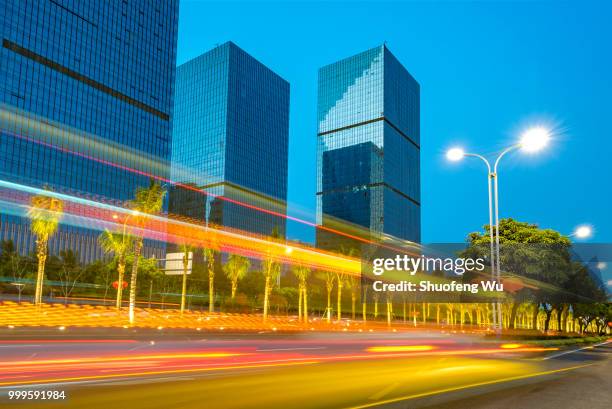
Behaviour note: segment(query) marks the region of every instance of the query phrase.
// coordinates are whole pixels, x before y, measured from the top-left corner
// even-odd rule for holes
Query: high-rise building
[[[318,86],[317,203],[317,224],[330,229],[317,229],[317,245],[323,248],[339,248],[347,238],[329,231],[338,230],[368,239],[379,240],[386,236],[420,243],[420,88],[418,83],[384,45],[382,45],[324,67],[319,70]]]
[[[0,0],[0,178],[27,186],[46,187],[64,193],[122,205],[133,196],[137,186],[147,187],[150,175],[168,178],[169,172],[178,18],[178,0]],[[62,225],[49,244],[52,254],[64,249],[76,250],[84,262],[102,257],[97,241],[98,232],[77,226]],[[20,251],[31,252],[35,244],[27,221],[19,214],[0,215],[0,240],[13,240]],[[163,246],[159,243],[157,249],[148,247],[154,254],[163,255]]]
[[[177,75],[172,155],[172,180],[191,187],[174,187],[170,196],[170,212],[211,224],[268,236],[275,230],[284,238],[286,219],[289,111],[289,83],[233,43],[227,42],[178,67]]]

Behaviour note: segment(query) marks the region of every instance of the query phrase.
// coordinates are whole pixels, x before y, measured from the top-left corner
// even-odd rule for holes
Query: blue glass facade
[[[286,219],[269,212],[286,214],[289,109],[289,83],[233,43],[229,41],[178,67],[177,72],[172,155],[172,180],[198,188],[202,193],[179,187],[172,189],[170,200],[170,212],[214,224],[269,236],[275,226],[284,237]]]
[[[178,0],[107,0],[0,0],[0,57],[0,109],[2,113],[0,121],[0,178],[32,186],[48,186],[57,191],[118,203],[131,199],[137,186],[148,186],[150,174],[168,178],[171,143],[173,91],[175,75],[178,14]],[[52,253],[68,247],[78,251],[86,261],[102,256],[96,242],[98,232],[63,226],[50,243]],[[32,249],[33,241],[26,224],[17,217],[3,215],[0,230],[0,239],[13,239],[19,249]]]
[[[374,239],[385,235],[420,243],[420,86],[384,45],[321,68],[318,81],[318,127],[317,224]],[[317,245],[326,248],[337,248],[341,238],[318,228]]]

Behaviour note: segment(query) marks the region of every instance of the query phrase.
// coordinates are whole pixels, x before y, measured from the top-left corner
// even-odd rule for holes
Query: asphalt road
[[[279,334],[205,336],[168,340],[162,337],[148,339],[16,339],[0,341],[0,406],[27,408],[99,408],[112,409],[165,408],[363,408],[367,407],[416,408],[421,407],[444,408],[608,408],[611,400],[610,365],[610,344],[573,352],[544,350],[502,344],[470,336],[416,332],[409,334],[310,334],[306,336],[286,336]],[[66,399],[58,401],[17,401],[8,399],[9,391],[29,391],[65,390]]]

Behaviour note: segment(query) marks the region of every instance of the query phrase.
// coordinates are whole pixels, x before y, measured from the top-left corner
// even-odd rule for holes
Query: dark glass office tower
[[[170,193],[170,212],[207,223],[269,236],[275,227],[284,238],[286,222],[284,216],[286,212],[289,112],[289,83],[230,41],[178,67],[177,72],[172,158],[172,179],[192,188],[176,187]]]
[[[0,0],[0,133],[0,178],[16,183],[38,187],[46,186],[60,192],[123,205],[133,197],[136,187],[149,185],[149,174],[169,178],[174,80],[175,76],[178,11],[178,0]],[[97,241],[98,232],[64,224],[50,242],[50,251],[54,253],[67,248],[78,251],[83,260],[90,261],[102,256]],[[29,223],[17,214],[3,214],[1,218],[0,239],[12,239],[21,251],[30,252],[35,242],[29,232]],[[164,249],[160,247],[155,253],[161,255]]]
[[[384,45],[320,68],[318,82],[318,153],[317,224],[369,239],[379,240],[386,236],[420,243],[420,86]],[[323,229],[317,229],[317,245],[323,248],[337,249],[347,239]]]

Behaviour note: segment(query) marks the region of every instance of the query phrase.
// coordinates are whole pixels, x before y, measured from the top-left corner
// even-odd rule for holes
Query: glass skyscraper
[[[173,188],[170,197],[170,212],[206,223],[263,235],[270,235],[275,228],[284,238],[286,222],[287,173],[289,114],[289,83],[231,42],[227,42],[178,67],[176,87],[172,157],[172,180],[186,185]]]
[[[384,45],[382,45],[324,67],[319,70],[318,86],[317,187],[317,221],[319,225],[369,239],[379,240],[386,236],[420,243],[420,88],[418,83]],[[337,248],[343,244],[344,237],[324,229],[317,229],[317,245],[323,248]]]
[[[178,0],[0,0],[1,41],[0,54],[0,178],[29,186],[47,187],[60,192],[121,205],[133,198],[136,187],[148,185],[150,175],[169,178],[174,80],[175,76],[178,15]],[[82,260],[89,261],[102,257],[96,238],[100,232],[64,225],[50,241],[50,251],[54,253],[67,248],[78,251]],[[0,239],[12,239],[21,251],[30,252],[35,242],[29,232],[29,223],[15,214],[2,214],[1,218]],[[163,247],[154,253],[161,255]]]

